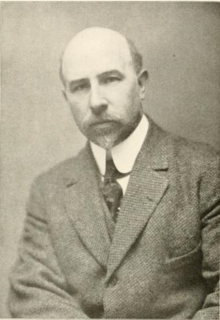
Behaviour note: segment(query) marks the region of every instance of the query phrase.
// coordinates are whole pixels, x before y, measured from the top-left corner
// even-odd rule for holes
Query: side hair
[[[126,37],[127,38],[125,38],[128,45],[129,49],[131,55],[134,68],[136,74],[139,74],[143,66],[143,58],[142,56],[137,49],[133,41]]]

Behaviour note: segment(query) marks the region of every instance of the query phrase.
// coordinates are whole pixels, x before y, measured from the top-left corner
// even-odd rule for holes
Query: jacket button
[[[112,277],[112,278],[108,284],[109,287],[114,287],[117,283],[118,282],[118,278],[116,276]]]

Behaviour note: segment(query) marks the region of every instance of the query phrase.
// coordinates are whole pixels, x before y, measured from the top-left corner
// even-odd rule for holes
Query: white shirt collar
[[[145,115],[143,115],[141,120],[139,124],[130,136],[125,140],[111,149],[111,152],[114,163],[118,171],[122,173],[129,173],[132,169],[138,154],[146,137],[148,131],[149,123]],[[102,176],[105,174],[106,160],[106,150],[97,145],[90,141],[91,148],[100,172]]]

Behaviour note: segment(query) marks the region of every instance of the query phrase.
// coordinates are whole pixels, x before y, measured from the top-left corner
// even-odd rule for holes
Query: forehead
[[[64,76],[68,81],[76,79],[83,78],[92,77],[107,71],[111,70],[116,69],[123,72],[131,65],[131,57],[129,49],[127,43],[125,39],[116,38],[107,36],[107,38],[99,37],[93,37],[85,39],[77,39],[71,43],[69,45],[65,51],[63,57],[62,68]]]

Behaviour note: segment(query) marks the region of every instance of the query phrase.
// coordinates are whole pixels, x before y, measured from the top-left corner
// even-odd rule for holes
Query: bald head
[[[114,55],[118,55],[126,63],[131,65],[137,75],[141,71],[142,67],[142,57],[136,48],[134,44],[130,39],[126,38],[119,33],[113,30],[105,28],[94,27],[92,28],[85,29],[74,36],[68,44],[64,51],[61,59],[60,72],[60,76],[63,83],[65,84],[66,77],[69,78],[69,70],[71,70],[81,63],[85,58],[88,63],[90,58],[92,64],[95,55],[99,59],[101,53],[105,54]]]

